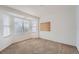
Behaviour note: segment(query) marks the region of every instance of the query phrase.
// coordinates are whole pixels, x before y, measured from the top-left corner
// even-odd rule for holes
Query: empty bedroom
[[[5,6],[1,5],[0,6],[0,54],[78,54],[79,52],[79,22],[78,24],[79,20],[79,6],[77,5],[3,5]]]

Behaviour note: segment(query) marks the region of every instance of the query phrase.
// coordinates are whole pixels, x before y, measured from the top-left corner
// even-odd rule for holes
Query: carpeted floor
[[[76,48],[76,47],[63,44],[51,41],[43,39],[29,39],[27,40],[23,40],[25,41],[18,42],[14,44],[13,44],[2,51],[1,54],[77,54],[78,52]]]

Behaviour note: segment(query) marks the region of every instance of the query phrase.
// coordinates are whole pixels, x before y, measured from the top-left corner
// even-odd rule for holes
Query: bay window
[[[0,36],[5,37],[16,34],[21,34],[29,31],[30,29],[30,21],[28,20],[26,20],[22,18],[18,17],[8,14],[5,14],[5,13],[1,15],[0,18]]]

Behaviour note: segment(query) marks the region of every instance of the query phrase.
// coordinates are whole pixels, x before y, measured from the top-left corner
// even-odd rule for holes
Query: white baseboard
[[[15,41],[16,42],[12,41],[14,42],[10,42],[2,48],[0,48],[0,52],[1,51],[5,49],[9,46],[17,42],[23,41],[26,40],[25,37],[24,39]],[[28,39],[30,39],[29,37]]]
[[[69,43],[60,41],[48,39],[46,38],[40,37],[40,38],[52,41],[64,44],[72,46],[75,46],[76,48],[76,45],[70,44]]]
[[[2,48],[0,48],[0,52],[12,44],[14,43],[10,43],[6,45]]]

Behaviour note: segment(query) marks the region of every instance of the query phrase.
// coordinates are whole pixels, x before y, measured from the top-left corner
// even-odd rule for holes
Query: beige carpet
[[[13,44],[7,48],[2,51],[1,53],[4,54],[64,54],[62,53],[67,54],[65,53],[70,54],[74,54],[79,52],[77,51],[76,47],[63,44],[58,43],[51,41],[43,39],[29,39],[27,40],[26,40]]]

